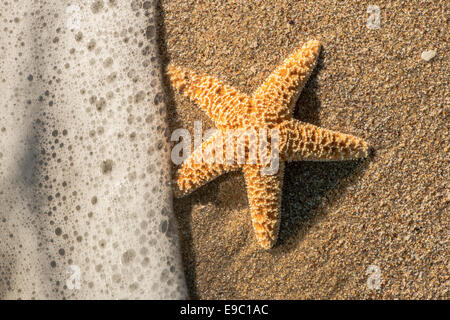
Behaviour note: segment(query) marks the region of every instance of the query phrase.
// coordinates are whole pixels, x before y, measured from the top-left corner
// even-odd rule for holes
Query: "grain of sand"
[[[262,250],[256,242],[250,220],[244,181],[241,172],[227,174],[174,203],[181,235],[186,276],[192,298],[202,299],[368,299],[373,298],[450,299],[448,187],[449,165],[449,115],[448,7],[445,1],[337,1],[272,0],[268,1],[218,0],[212,1],[164,0],[160,2],[162,30],[159,35],[162,52],[168,61],[216,76],[249,95],[288,54],[308,39],[320,39],[323,45],[319,63],[297,104],[295,117],[317,125],[362,137],[376,150],[371,158],[360,162],[321,163],[299,162],[287,165],[283,191],[281,229],[278,244],[269,251]],[[169,88],[170,95],[169,114],[171,129],[186,128],[192,131],[194,120],[203,120],[204,129],[214,126],[200,108]],[[381,21],[380,29],[367,28],[367,7],[373,4],[379,5]],[[428,62],[421,59],[422,52],[434,49],[438,55]],[[379,270],[379,282],[367,282],[377,276],[369,270]]]

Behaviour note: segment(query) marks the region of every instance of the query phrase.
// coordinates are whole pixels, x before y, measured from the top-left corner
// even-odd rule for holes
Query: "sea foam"
[[[1,94],[0,141],[0,298],[5,299],[175,299],[187,296],[171,200],[168,133],[160,63],[158,56],[156,11],[154,1],[86,1],[25,1],[1,3],[2,35],[0,39],[0,90]]]

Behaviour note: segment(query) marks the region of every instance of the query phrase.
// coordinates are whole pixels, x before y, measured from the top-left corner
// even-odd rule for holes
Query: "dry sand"
[[[449,251],[448,178],[449,114],[448,8],[445,1],[319,1],[289,0],[267,1],[219,0],[213,1],[163,0],[160,37],[162,54],[173,62],[217,77],[247,93],[251,93],[285,57],[304,41],[314,38],[322,41],[323,49],[318,66],[297,103],[296,117],[304,121],[364,138],[372,145],[375,151],[371,158],[360,162],[322,163],[300,162],[287,165],[283,192],[281,229],[278,244],[271,251],[263,251],[256,242],[250,220],[244,180],[241,173],[227,174],[174,203],[183,245],[183,256],[188,285],[192,297],[202,299],[248,298],[253,299],[301,299],[418,298],[449,299]],[[170,123],[172,130],[181,127],[192,130],[194,120],[204,120],[204,129],[214,125],[198,107],[179,94],[170,92]],[[367,29],[367,7],[373,4],[380,6],[381,26],[378,30]],[[367,286],[369,266],[380,272],[380,286]],[[422,51],[435,49],[438,55],[428,62],[421,59]]]

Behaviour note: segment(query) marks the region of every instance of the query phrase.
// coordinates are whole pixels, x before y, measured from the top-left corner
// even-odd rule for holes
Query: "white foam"
[[[0,39],[0,90],[1,94],[0,137],[0,299],[65,298],[71,299],[110,298],[124,299],[147,298],[151,299],[186,298],[187,294],[178,246],[177,230],[172,211],[169,181],[169,148],[166,135],[166,116],[161,83],[161,74],[154,29],[156,25],[153,1],[86,1],[29,1],[26,6],[10,2],[0,4],[0,17],[3,29]]]

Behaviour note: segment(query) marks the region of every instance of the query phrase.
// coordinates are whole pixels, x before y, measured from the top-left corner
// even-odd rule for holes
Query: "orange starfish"
[[[178,194],[187,194],[226,172],[242,169],[245,177],[252,221],[257,240],[261,246],[267,249],[271,248],[276,241],[279,229],[280,217],[281,194],[285,161],[312,160],[321,161],[348,160],[366,157],[368,153],[368,146],[366,142],[356,137],[325,129],[293,119],[293,108],[300,93],[315,66],[320,50],[320,42],[312,40],[305,44],[285,60],[252,95],[248,96],[210,76],[197,74],[193,71],[170,64],[168,68],[168,74],[174,87],[183,92],[201,107],[215,123],[219,130],[207,140],[186,159],[177,173],[176,184]],[[263,140],[259,134],[255,139],[248,138],[244,140],[227,135],[231,130],[262,130],[270,130],[271,143],[266,143],[265,147],[273,152],[277,148],[280,160],[278,170],[271,175],[263,172],[268,166],[267,158],[258,155],[256,161],[249,161],[251,144]],[[207,161],[205,154],[210,153],[223,159],[229,148],[228,143],[226,150],[217,148],[223,141],[224,134],[234,150],[244,147],[246,154],[244,163],[238,161],[239,153],[233,150],[231,154],[232,161]],[[273,134],[276,129],[277,135]]]

